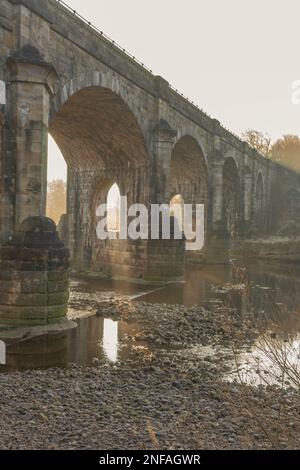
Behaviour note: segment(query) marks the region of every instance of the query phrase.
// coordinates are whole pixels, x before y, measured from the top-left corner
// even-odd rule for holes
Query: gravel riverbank
[[[111,367],[100,366],[93,368],[72,367],[67,370],[53,369],[46,371],[30,371],[0,376],[0,449],[190,449],[195,448],[218,449],[240,448],[247,449],[278,448],[300,448],[300,395],[289,390],[279,394],[275,388],[255,388],[221,382],[212,374],[208,377],[205,363],[195,364],[184,360],[176,361],[176,355],[172,358],[140,365],[127,363]]]
[[[254,387],[234,382],[228,383],[223,381],[223,373],[226,368],[226,355],[219,354],[216,358],[205,357],[194,353],[196,347],[249,347],[261,332],[251,313],[241,316],[239,312],[216,303],[209,308],[202,306],[187,307],[174,305],[134,302],[125,297],[115,298],[108,296],[97,298],[81,292],[71,303],[71,309],[81,311],[88,307],[89,313],[133,324],[139,324],[139,328],[122,341],[137,344],[149,344],[152,354],[137,353],[137,358],[107,365],[95,360],[95,367],[71,366],[65,369],[31,370],[6,374],[0,372],[0,449],[198,449],[229,449],[300,448],[300,391],[290,388],[282,390],[273,386]]]

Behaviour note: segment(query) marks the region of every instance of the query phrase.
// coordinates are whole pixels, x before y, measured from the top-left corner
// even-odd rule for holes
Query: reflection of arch
[[[261,173],[259,173],[256,184],[255,201],[255,216],[256,224],[259,229],[263,229],[264,223],[264,189],[263,178]]]
[[[240,184],[238,170],[234,159],[230,157],[226,159],[223,167],[222,188],[222,211],[223,215],[222,219],[229,235],[233,237],[238,235],[240,216]]]

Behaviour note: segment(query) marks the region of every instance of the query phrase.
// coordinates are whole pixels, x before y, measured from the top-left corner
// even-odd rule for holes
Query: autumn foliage
[[[54,220],[57,225],[59,221],[61,216],[61,215],[66,213],[66,184],[63,180],[58,179],[48,182],[47,205],[47,216]]]

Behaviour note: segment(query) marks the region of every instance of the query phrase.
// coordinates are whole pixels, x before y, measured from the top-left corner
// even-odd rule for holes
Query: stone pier
[[[50,325],[65,319],[67,312],[67,307],[69,296],[69,251],[59,239],[55,224],[51,219],[44,217],[30,217],[21,224],[14,238],[3,246],[1,251],[0,274],[0,326],[23,326]]]
[[[136,203],[149,207],[153,204],[168,204],[175,199],[188,204],[203,204],[205,208],[205,250],[187,253],[189,259],[217,263],[228,262],[231,242],[241,237],[274,235],[300,216],[300,175],[263,156],[178,92],[163,77],[157,76],[102,35],[86,22],[56,0],[0,0],[0,244],[4,245],[1,256],[0,319],[2,324],[48,324],[65,315],[67,299],[67,256],[57,237],[54,227],[43,219],[47,227],[38,234],[52,242],[36,248],[35,231],[30,229],[28,218],[44,216],[46,212],[47,172],[47,141],[50,134],[60,149],[68,167],[66,214],[61,225],[64,240],[70,251],[72,269],[140,280],[175,280],[183,277],[185,260],[184,243],[174,240],[129,240],[98,240],[96,234],[98,219],[96,208],[107,201],[109,190],[116,184],[121,196],[127,196],[128,207]]]

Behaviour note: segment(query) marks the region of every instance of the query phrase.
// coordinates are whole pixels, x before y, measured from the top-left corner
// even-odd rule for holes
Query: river
[[[241,316],[245,308],[254,308],[256,316],[265,318],[271,330],[276,326],[277,333],[272,336],[276,342],[276,350],[281,355],[289,339],[289,350],[284,352],[298,369],[300,356],[299,323],[296,316],[300,314],[300,270],[291,265],[277,266],[264,263],[253,262],[246,264],[238,263],[230,265],[212,265],[204,267],[188,267],[186,274],[186,282],[156,287],[119,281],[103,280],[73,279],[71,283],[71,298],[69,316],[76,319],[78,327],[66,333],[44,336],[7,344],[7,366],[0,366],[0,372],[8,372],[26,369],[43,369],[51,367],[67,367],[71,364],[75,364],[92,366],[101,362],[113,367],[117,361],[139,360],[141,353],[145,358],[155,352],[153,345],[145,341],[130,341],[143,327],[141,322],[128,322],[117,319],[96,315],[98,302],[119,298],[129,302],[144,302],[161,305],[162,310],[167,305],[181,304],[188,307],[196,305],[217,305],[225,301],[232,286],[238,288],[234,291],[239,293],[239,285],[243,293],[229,298]],[[262,382],[262,377],[270,375],[273,382],[277,372],[272,373],[273,364],[261,348],[263,335],[258,337],[251,347],[245,345],[245,349],[238,349],[233,361],[231,350],[226,379],[231,380],[237,377],[237,368],[244,381],[256,384]],[[196,361],[208,355],[212,356],[220,349],[217,344],[210,347],[200,345],[191,347]],[[170,347],[165,348],[170,354]],[[163,346],[159,354],[165,350]]]

